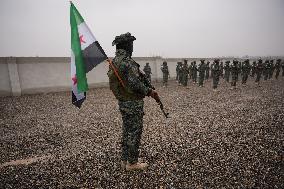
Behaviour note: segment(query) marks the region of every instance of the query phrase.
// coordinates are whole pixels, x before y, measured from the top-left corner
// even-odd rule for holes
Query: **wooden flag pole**
[[[118,73],[117,70],[113,64],[111,59],[107,59],[107,61],[113,70],[115,74],[119,80],[122,86],[125,88],[125,85]]]

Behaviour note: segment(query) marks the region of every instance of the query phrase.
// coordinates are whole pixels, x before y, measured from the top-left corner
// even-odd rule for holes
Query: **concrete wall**
[[[5,62],[1,62],[0,64],[0,96],[6,96],[11,95],[10,76],[9,78],[8,64]],[[1,58],[0,60],[1,61]]]
[[[70,57],[0,57],[0,96],[16,96],[24,94],[42,93],[63,91],[67,91],[71,90],[70,69]],[[167,61],[168,63],[171,80],[174,79],[176,75],[176,63],[183,60],[185,58],[167,58],[165,59],[161,57],[134,57],[134,60],[140,64],[142,71],[148,61],[152,70],[152,80],[155,81],[161,80],[162,76],[161,67],[163,61]],[[104,62],[97,66],[97,67],[87,74],[88,81],[90,88],[108,86],[108,79],[107,75],[108,67],[108,63]],[[195,60],[199,64],[201,58],[187,58],[189,63]],[[205,59],[211,62],[214,60],[212,59]]]
[[[24,94],[45,93],[71,90],[70,69],[70,57],[0,57],[0,96],[16,96]],[[87,74],[88,83],[91,88],[108,86],[108,81],[107,72],[109,67],[107,61],[98,65],[97,67]],[[168,59],[163,59],[159,57],[136,57],[133,59],[141,65],[142,70],[148,61],[152,69],[152,80],[156,81],[162,78],[160,67],[163,61]],[[175,68],[176,62],[169,62],[169,65],[171,76],[175,76]]]

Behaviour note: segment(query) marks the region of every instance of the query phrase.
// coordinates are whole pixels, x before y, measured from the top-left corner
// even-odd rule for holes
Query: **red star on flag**
[[[75,75],[72,79],[73,81],[73,85],[77,84],[77,79]]]
[[[85,43],[86,43],[83,38],[83,35],[80,35],[79,39],[80,37],[80,44]]]

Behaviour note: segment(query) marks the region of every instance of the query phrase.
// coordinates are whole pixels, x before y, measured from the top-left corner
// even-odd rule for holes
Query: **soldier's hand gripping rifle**
[[[150,96],[155,99],[155,100],[158,104],[159,105],[161,110],[166,118],[169,118],[169,113],[166,113],[164,109],[164,107],[157,92],[151,92]],[[140,75],[143,79],[144,84],[153,90],[155,90],[155,88],[148,79],[145,74],[144,74],[140,72]]]
[[[157,93],[156,92],[156,97],[154,97],[154,98],[159,105],[161,110],[166,118],[169,118],[169,113],[166,113],[164,109],[164,107]]]
[[[153,97],[156,101],[159,104],[160,108],[167,119],[169,114],[170,113],[166,113],[164,110],[163,104],[162,103],[157,93],[158,92],[152,92],[155,90],[154,86],[152,86],[150,82],[146,76],[146,75],[140,72],[139,72],[143,79],[144,84],[150,88],[154,90],[152,91],[151,92],[151,97]],[[111,59],[107,59],[107,61],[109,64],[111,68],[114,72],[119,81],[125,89],[125,85],[123,81],[119,75],[117,68],[113,64]]]

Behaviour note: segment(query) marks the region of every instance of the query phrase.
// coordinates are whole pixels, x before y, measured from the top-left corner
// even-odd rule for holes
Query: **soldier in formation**
[[[256,70],[256,79],[255,81],[258,85],[259,83],[261,78],[262,72],[263,74],[264,67],[262,63],[262,61],[263,60],[259,59],[257,64],[256,67],[255,72]]]
[[[110,88],[118,101],[119,109],[122,116],[123,125],[122,130],[122,146],[121,165],[122,169],[131,170],[144,170],[148,166],[147,163],[138,162],[140,142],[143,128],[143,117],[144,113],[143,109],[144,103],[143,99],[148,95],[158,101],[159,96],[143,73],[139,69],[140,65],[132,59],[133,45],[133,41],[137,39],[129,33],[116,36],[112,44],[113,46],[116,45],[116,53],[112,63],[114,65],[109,67],[108,76],[109,78]]]
[[[253,63],[251,67],[251,77],[254,77],[256,72],[256,61],[253,61]]]
[[[231,82],[232,89],[236,89],[236,84],[238,80],[239,67],[238,62],[237,60],[233,60],[233,64],[230,69],[232,77],[232,81]]]
[[[266,60],[264,64],[263,74],[264,76],[264,80],[267,80],[269,75],[270,65],[269,64],[269,60]]]
[[[238,62],[237,66],[238,65],[237,80],[238,81],[239,81],[239,77],[241,74],[242,68],[241,70],[242,65],[241,61],[236,61]]]
[[[226,61],[225,64],[224,68],[225,72],[224,77],[225,78],[226,82],[229,82],[230,74],[230,61]]]
[[[269,63],[269,70],[268,79],[270,79],[274,76],[273,75],[275,69],[274,64],[274,60],[270,60]]]
[[[201,60],[201,62],[198,68],[199,74],[199,87],[203,87],[203,84],[205,76],[206,67],[205,60]]]
[[[275,73],[275,77],[277,80],[280,72],[281,64],[281,59],[277,59],[275,66],[276,74]]]
[[[219,59],[215,59],[212,67],[212,71],[213,83],[213,89],[216,90],[219,82],[220,72],[220,70]]]
[[[192,77],[193,73],[192,75],[193,71],[192,72],[193,68],[193,62],[190,62],[192,63],[188,66],[189,70],[189,79],[192,79]]]
[[[146,63],[146,65],[145,65],[143,70],[146,76],[149,81],[150,83],[151,81],[151,74],[152,74],[150,65],[148,64],[150,63]]]
[[[182,62],[178,62],[176,68],[176,80],[179,84],[180,82],[181,78],[180,80],[182,67]]]
[[[169,72],[167,63],[168,62],[164,61],[161,67],[161,70],[163,74],[163,87],[166,87],[168,83]]]
[[[182,73],[181,71],[182,75],[181,83],[183,86],[187,86],[188,84],[189,69],[187,62],[187,60],[184,60],[184,62],[182,68]]]
[[[197,81],[197,75],[198,69],[197,68],[196,61],[193,61],[192,68],[191,69],[192,75],[192,79],[195,84]]]
[[[224,73],[223,75],[224,71],[224,67],[223,62],[220,62],[220,77],[224,78]]]
[[[242,84],[246,84],[248,77],[250,73],[251,68],[249,62],[249,61],[250,60],[246,59],[243,64],[242,67]]]
[[[283,61],[281,66],[282,68],[282,75],[284,78],[284,61]],[[281,61],[281,60],[280,59],[280,61]]]
[[[209,60],[206,65],[205,78],[207,81],[209,79],[210,65],[209,67],[210,63]]]

